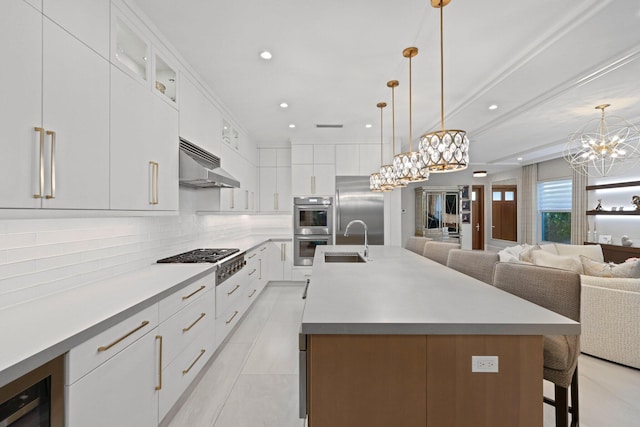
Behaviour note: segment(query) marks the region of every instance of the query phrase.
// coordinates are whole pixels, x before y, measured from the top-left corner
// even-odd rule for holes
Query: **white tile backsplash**
[[[201,216],[190,214],[176,216],[146,217],[23,219],[0,220],[0,308],[139,269],[152,264],[158,259],[200,247],[215,247],[219,241],[230,241],[253,235],[290,235],[292,231],[292,215],[217,215]]]

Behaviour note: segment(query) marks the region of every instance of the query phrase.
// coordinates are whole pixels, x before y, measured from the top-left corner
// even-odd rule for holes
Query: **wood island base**
[[[392,426],[469,427],[541,427],[543,423],[543,336],[486,335],[308,335],[307,379],[309,427],[388,427]],[[473,356],[499,356],[499,373],[471,372]]]

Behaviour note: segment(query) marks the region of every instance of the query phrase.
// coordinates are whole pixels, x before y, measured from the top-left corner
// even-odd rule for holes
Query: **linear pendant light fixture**
[[[394,161],[395,177],[408,183],[413,182],[421,182],[427,180],[429,176],[429,172],[424,166],[422,153],[412,150],[412,60],[418,53],[418,48],[414,47],[409,47],[403,50],[403,56],[409,59],[409,147],[409,151],[394,156]]]
[[[451,0],[431,0],[432,7],[440,9],[440,61],[441,83],[441,130],[427,133],[421,136],[419,146],[419,150],[426,168],[428,171],[436,173],[459,171],[466,169],[469,163],[469,141],[465,131],[459,130],[446,130],[444,124],[444,81],[443,38],[443,9]]]
[[[370,175],[370,190],[374,192],[378,192],[389,191],[394,188],[384,184],[381,173],[377,172]],[[380,144],[380,151],[381,165],[383,160],[383,109],[388,105],[384,102],[380,102],[376,105],[380,110],[380,127],[381,131]]]
[[[620,117],[610,115],[605,122],[605,110],[611,104],[603,104],[595,107],[595,109],[601,110],[601,117],[590,121],[577,132],[570,136],[564,152],[564,158],[574,170],[583,175],[594,177],[603,177],[613,174],[619,174],[628,170],[635,166],[640,159],[640,132],[637,127]]]

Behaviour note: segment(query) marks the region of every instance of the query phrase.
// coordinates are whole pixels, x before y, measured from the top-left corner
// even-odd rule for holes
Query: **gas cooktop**
[[[215,248],[211,249],[197,249],[177,255],[158,260],[157,263],[214,263],[240,251],[236,248],[228,249],[224,249]]]

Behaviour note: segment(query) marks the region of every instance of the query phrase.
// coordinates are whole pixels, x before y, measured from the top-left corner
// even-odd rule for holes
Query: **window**
[[[516,185],[492,185],[492,238],[497,239],[511,241],[517,241],[517,212],[516,189]]]
[[[538,190],[538,215],[540,222],[540,240],[544,241],[562,243],[571,243],[571,214],[572,192],[572,180],[557,180],[552,181],[539,182],[537,186]]]

